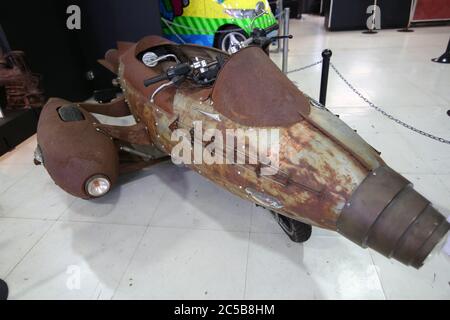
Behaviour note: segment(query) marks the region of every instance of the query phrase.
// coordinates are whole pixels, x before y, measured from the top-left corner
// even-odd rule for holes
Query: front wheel
[[[312,232],[312,226],[290,218],[281,215],[275,212],[271,211],[274,215],[278,223],[283,230],[293,242],[300,243],[306,242],[311,236]]]
[[[238,27],[236,26],[228,26],[222,30],[218,32],[217,37],[216,46],[217,48],[229,53],[232,46],[236,45],[243,41],[247,39],[247,36],[246,36],[244,31]]]

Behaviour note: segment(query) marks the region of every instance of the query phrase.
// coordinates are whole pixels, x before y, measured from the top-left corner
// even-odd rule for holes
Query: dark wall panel
[[[25,51],[32,70],[44,75],[44,86],[47,96],[57,96],[72,100],[81,100],[91,96],[93,90],[110,86],[112,75],[97,65],[96,60],[102,57],[107,49],[115,47],[115,40],[135,41],[149,34],[161,34],[159,15],[158,1],[152,0],[135,0],[131,1],[121,0],[57,0],[19,1],[1,1],[0,6],[0,22],[6,34],[12,49]],[[81,7],[81,30],[67,30],[66,25],[66,8],[73,3]],[[88,81],[85,73],[90,70],[94,70],[96,77],[94,81]]]
[[[54,1],[2,1],[0,5],[0,22],[13,50],[22,50],[26,52],[28,61],[33,72],[42,74],[44,87],[48,96],[60,96],[70,99],[85,98],[90,90],[89,85],[84,79],[85,64],[80,46],[77,40],[77,32],[71,32],[66,27],[66,7],[63,1]]]
[[[327,0],[325,3],[326,8],[325,17],[325,26],[330,30],[350,30],[367,29],[366,23],[371,14],[367,14],[366,10],[369,6],[374,4],[374,0]],[[409,19],[411,4],[411,0],[378,0],[377,3],[381,11],[381,29],[406,27]]]

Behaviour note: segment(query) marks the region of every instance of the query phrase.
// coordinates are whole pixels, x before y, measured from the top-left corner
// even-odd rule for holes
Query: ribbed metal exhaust
[[[414,190],[412,184],[403,177],[388,167],[383,166],[370,173],[354,193],[344,208],[337,222],[337,231],[362,247],[369,247],[388,257],[393,258],[405,264],[418,268],[422,266],[425,259],[442,238],[446,235],[450,227],[444,216],[434,209],[429,201]]]

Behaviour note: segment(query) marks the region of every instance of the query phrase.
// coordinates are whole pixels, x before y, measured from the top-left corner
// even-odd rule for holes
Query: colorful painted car
[[[252,21],[255,16],[255,9],[258,2],[262,2],[268,14],[266,14],[254,20],[253,27],[261,28],[265,29],[277,23],[275,18],[271,11],[268,1],[254,0],[160,0],[161,21],[164,35],[168,39],[179,43],[183,42],[215,47],[227,51],[232,44],[245,40],[250,34],[252,30]]]

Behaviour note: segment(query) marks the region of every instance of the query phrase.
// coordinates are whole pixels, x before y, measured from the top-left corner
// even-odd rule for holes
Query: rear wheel
[[[299,243],[306,242],[310,238],[312,231],[312,226],[290,218],[281,215],[275,212],[271,211],[274,215],[278,223],[283,230],[293,242]]]
[[[217,34],[216,47],[224,51],[229,52],[230,48],[234,45],[239,43],[247,39],[247,36],[246,36],[244,31],[238,27],[236,26],[228,26],[218,32]]]

